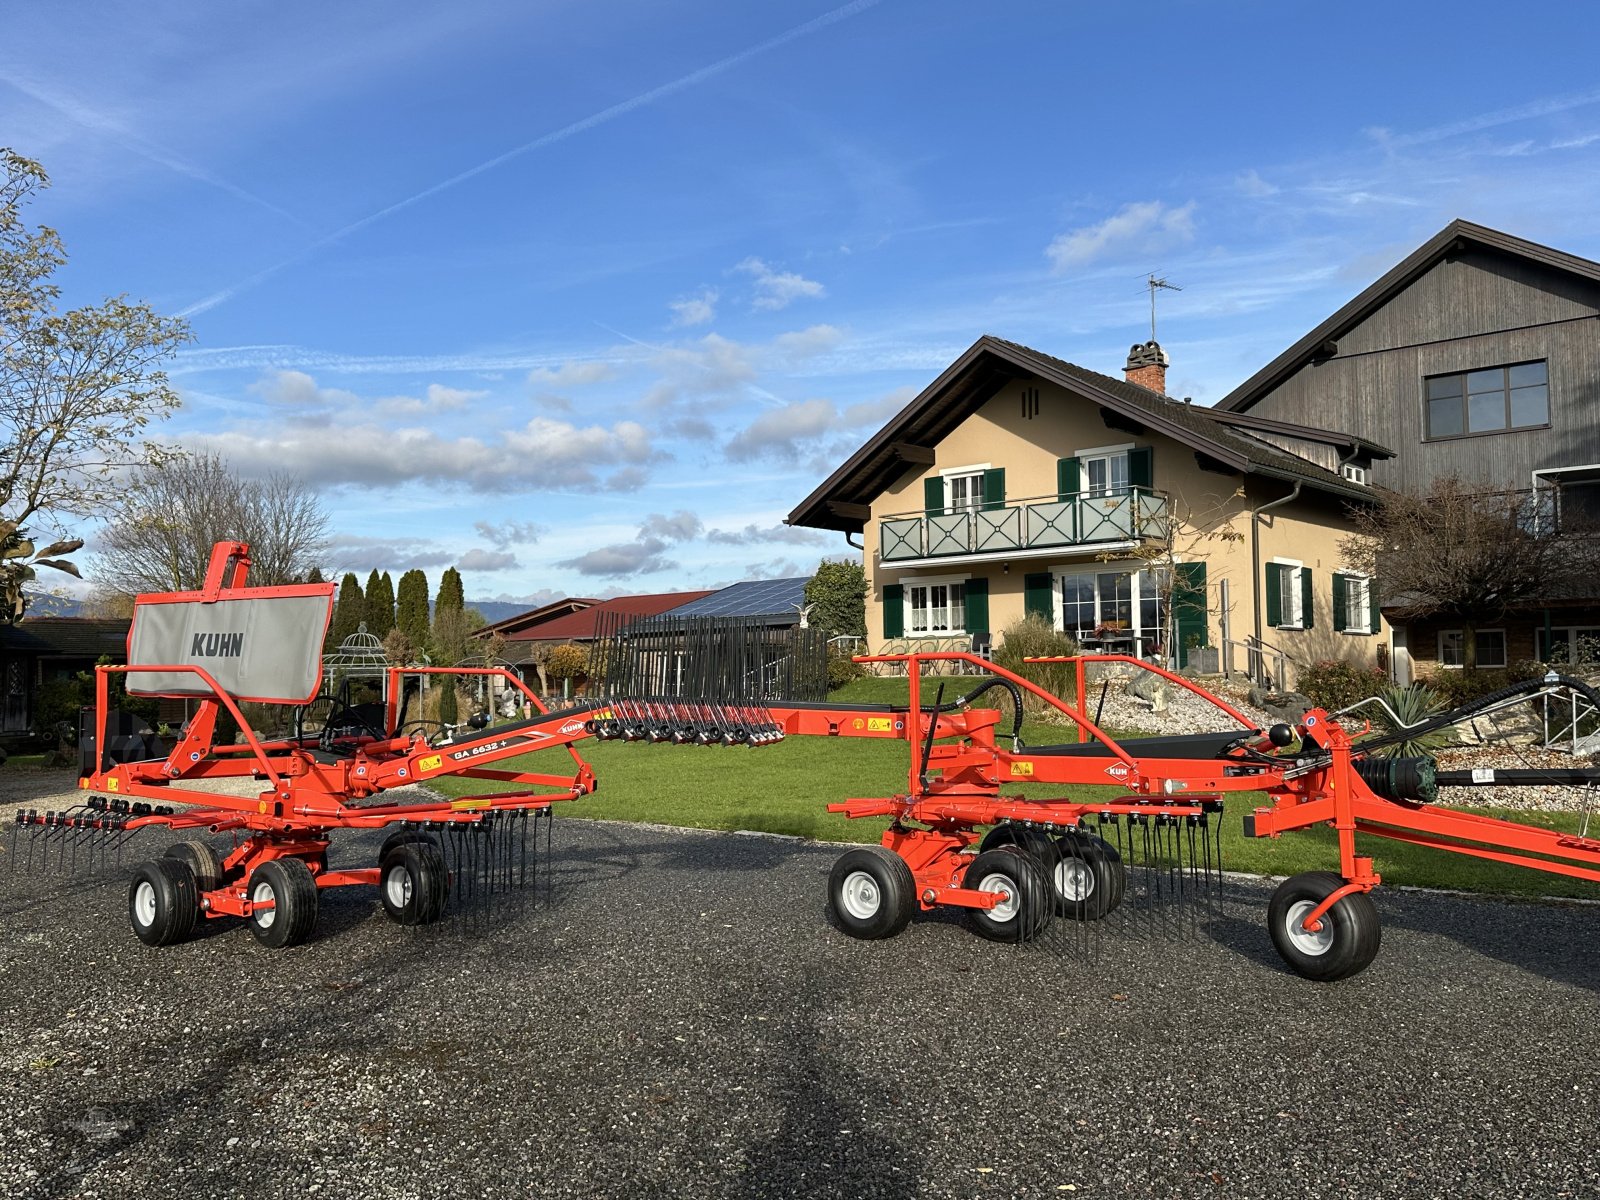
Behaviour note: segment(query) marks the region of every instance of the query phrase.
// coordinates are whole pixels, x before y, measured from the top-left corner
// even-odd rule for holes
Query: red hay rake
[[[1600,709],[1600,692],[1562,675],[1512,687],[1392,736],[1349,729],[1321,709],[1265,730],[1194,683],[1139,659],[1114,655],[1028,661],[1075,664],[1075,705],[971,653],[871,656],[857,662],[903,664],[910,680],[906,706],[774,700],[775,680],[822,695],[816,672],[795,668],[809,640],[784,644],[733,619],[710,618],[676,632],[662,623],[611,630],[595,648],[612,694],[552,714],[514,675],[501,669],[390,668],[384,706],[337,704],[318,733],[264,738],[249,726],[240,701],[307,706],[322,688],[320,646],[332,610],[333,584],[247,588],[248,546],[218,543],[201,591],[138,597],[125,667],[98,667],[94,725],[85,738],[84,803],[64,813],[20,812],[10,861],[22,869],[105,864],[142,828],[233,834],[235,846],[223,856],[197,836],[136,867],[127,897],[134,932],[152,946],[183,941],[203,919],[241,917],[265,946],[290,947],[310,936],[323,888],[376,885],[386,914],[401,925],[432,925],[452,911],[469,920],[494,911],[501,897],[536,885],[550,842],[552,805],[594,792],[596,776],[574,747],[584,737],[644,744],[763,748],[790,735],[904,740],[911,758],[904,792],[828,805],[849,818],[890,817],[880,845],[847,850],[830,871],[827,906],[835,923],[850,936],[874,940],[900,934],[918,913],[956,909],[982,937],[1011,944],[1090,944],[1089,931],[1109,926],[1158,935],[1192,931],[1221,888],[1219,817],[1230,794],[1254,794],[1243,832],[1258,838],[1321,825],[1338,832],[1339,873],[1301,873],[1276,889],[1267,916],[1273,943],[1292,970],[1315,981],[1348,978],[1372,963],[1380,944],[1379,920],[1369,894],[1381,881],[1355,835],[1377,836],[1600,882],[1600,841],[1435,806],[1439,786],[1478,783],[1600,785],[1600,771],[1439,772],[1431,756],[1379,758],[1378,750],[1506,706],[1572,695]],[[1222,732],[1116,740],[1087,715],[1087,671],[1097,664],[1131,665],[1211,702]],[[407,680],[426,674],[497,676],[523,696],[535,715],[501,726],[426,734],[406,717]],[[130,693],[200,701],[171,750],[114,737],[109,680],[122,674]],[[1033,695],[1071,722],[1072,742],[1026,747],[1020,738],[1024,695]],[[496,788],[461,799],[398,803],[384,793],[449,775],[485,780]],[[389,830],[372,866],[331,867],[327,856],[335,831]],[[923,672],[930,665],[978,670],[970,691],[946,704],[942,682],[929,705]],[[570,774],[497,769],[492,763],[556,747],[570,755]],[[253,795],[173,788],[221,779],[258,780]],[[1010,704],[1012,729],[1000,734],[1001,710],[974,704],[992,693]],[[1042,799],[1015,791],[1022,784],[1080,790]],[[216,742],[224,713],[239,727],[237,744]]]

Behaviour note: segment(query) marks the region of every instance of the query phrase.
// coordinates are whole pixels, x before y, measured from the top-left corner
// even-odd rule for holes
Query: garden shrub
[[[1388,686],[1388,680],[1384,672],[1375,667],[1366,667],[1340,660],[1322,660],[1299,673],[1296,688],[1316,705],[1332,713],[1379,694]]]
[[[1078,643],[1068,635],[1057,629],[1048,618],[1035,613],[1011,624],[1001,631],[1001,640],[992,657],[995,663],[1027,679],[1069,703],[1075,703],[1075,670],[1072,664],[1030,664],[1023,661],[1027,657],[1075,656],[1081,653]],[[1024,710],[1030,716],[1059,712],[1030,694],[1024,693]]]
[[[827,688],[831,692],[865,676],[866,670],[864,666],[853,661],[851,654],[847,651],[830,646],[828,650],[827,665]]]
[[[1455,708],[1512,684],[1542,677],[1548,668],[1537,660],[1521,660],[1506,668],[1481,668],[1453,670],[1437,670],[1426,679],[1427,685],[1442,696],[1446,708]]]

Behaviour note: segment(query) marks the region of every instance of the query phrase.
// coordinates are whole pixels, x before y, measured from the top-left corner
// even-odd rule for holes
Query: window
[[[1548,380],[1547,363],[1539,361],[1425,378],[1424,383],[1427,438],[1437,439],[1549,425]]]
[[[1368,471],[1366,467],[1351,463],[1347,463],[1342,466],[1341,471],[1343,478],[1348,481],[1365,487],[1368,481]]]
[[[1127,453],[1123,452],[1083,457],[1081,461],[1085,475],[1085,489],[1090,497],[1125,495],[1129,486],[1129,461]]]
[[[976,508],[981,507],[983,500],[983,471],[978,471],[968,474],[944,475],[945,493],[945,507],[947,511]]]
[[[1590,665],[1600,662],[1600,627],[1558,627],[1549,631],[1548,638],[1542,629],[1538,631],[1538,638],[1542,649],[1541,658],[1552,665]]]
[[[909,582],[905,587],[908,618],[906,625],[907,634],[914,637],[955,635],[965,633],[965,581],[925,582]]]
[[[1355,634],[1368,634],[1377,632],[1377,624],[1373,610],[1373,593],[1372,582],[1367,576],[1336,571],[1333,576],[1333,598],[1335,617],[1335,630]]]
[[[1265,597],[1268,623],[1278,628],[1289,629],[1311,628],[1308,611],[1309,574],[1299,562],[1276,560],[1266,566],[1267,585]]]
[[[1477,667],[1482,668],[1504,668],[1507,664],[1506,633],[1501,629],[1484,629],[1476,631]],[[1448,669],[1461,669],[1464,665],[1465,654],[1463,630],[1441,630],[1438,635],[1438,659],[1441,666]]]
[[[1166,625],[1164,572],[1154,570],[1106,571],[1061,574],[1062,629],[1082,642],[1102,638],[1138,638],[1144,641],[1146,651],[1160,643]]]

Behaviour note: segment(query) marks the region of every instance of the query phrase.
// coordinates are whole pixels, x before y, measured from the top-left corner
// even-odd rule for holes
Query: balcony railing
[[[887,563],[902,561],[1157,539],[1165,537],[1170,506],[1167,494],[1144,488],[1127,488],[1108,493],[1081,492],[1064,498],[1054,496],[1014,501],[991,508],[987,506],[947,510],[942,513],[923,512],[886,515],[880,523],[880,561]]]

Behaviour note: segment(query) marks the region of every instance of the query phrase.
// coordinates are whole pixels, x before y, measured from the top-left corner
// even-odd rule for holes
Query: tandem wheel
[[[191,935],[199,915],[198,896],[195,874],[187,862],[170,856],[141,864],[135,871],[128,892],[129,916],[133,931],[147,945],[164,946],[183,941]]]
[[[1004,845],[977,855],[966,869],[961,885],[965,889],[1004,893],[1004,898],[991,909],[966,909],[967,919],[974,931],[987,939],[1009,943],[1021,943],[1037,936],[1048,926],[1054,908],[1053,889],[1049,875],[1036,856],[1016,845]]]
[[[846,933],[857,938],[872,940],[893,937],[905,929],[917,904],[915,883],[910,867],[902,857],[883,846],[868,846],[851,850],[839,858],[830,872],[828,887],[828,910],[835,923]]]
[[[980,844],[980,853],[1006,846],[1015,846],[1037,859],[1051,880],[1055,915],[1079,921],[1099,921],[1115,911],[1125,898],[1126,869],[1116,848],[1097,835],[1075,830],[1053,839],[1038,829],[1002,824],[990,829]]]
[[[1348,978],[1362,972],[1375,958],[1380,947],[1381,929],[1377,909],[1368,893],[1354,892],[1335,903],[1321,918],[1319,930],[1313,931],[1303,928],[1304,918],[1346,881],[1337,874],[1326,872],[1307,872],[1290,877],[1276,889],[1268,907],[1268,926],[1275,947],[1290,969],[1307,979],[1327,983]]]
[[[271,903],[272,907],[254,912],[248,919],[251,931],[261,944],[274,949],[298,945],[308,938],[316,922],[318,903],[317,887],[312,871],[302,859],[294,856],[265,861],[252,872],[248,885],[248,897],[253,904]]]
[[[411,840],[397,841],[387,849],[380,861],[379,892],[385,912],[396,923],[409,927],[437,922],[443,914],[448,894],[448,873],[442,852],[432,840],[415,834]]]

